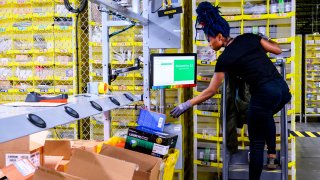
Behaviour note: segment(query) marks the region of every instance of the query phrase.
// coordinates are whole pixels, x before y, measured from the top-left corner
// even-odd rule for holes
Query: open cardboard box
[[[34,175],[33,180],[85,180],[85,179],[77,177],[61,172],[54,171],[54,170],[41,167],[37,169]]]
[[[97,152],[97,146],[101,143],[96,141],[82,140],[77,140],[73,141],[67,140],[47,140],[45,141],[44,150],[44,166],[50,169],[54,169],[62,172],[66,172],[71,157],[74,151],[74,149],[80,149],[95,153]],[[62,160],[58,160],[61,159],[57,157],[63,157]]]
[[[83,179],[92,180],[132,180],[134,172],[138,165],[110,157],[86,151],[79,149],[75,149],[72,157],[71,157],[69,165],[66,173],[61,173],[50,169],[46,169],[40,168],[36,171],[34,176],[34,180],[44,180],[42,179],[50,180],[63,179],[72,180],[76,179],[77,180],[83,178]],[[60,178],[52,178],[58,176]]]
[[[138,171],[135,171],[133,178],[135,180],[158,180],[160,175],[160,167],[162,162],[161,158],[154,157],[150,155],[144,154],[137,152],[125,149],[112,146],[104,144],[100,152],[100,154],[106,156],[121,160],[128,162],[130,162],[138,165]]]
[[[25,158],[32,162],[33,165],[37,167],[43,164],[43,147],[46,137],[48,133],[47,131],[42,131],[44,132],[37,133],[10,141],[4,143],[0,143],[0,168],[2,168],[8,166],[14,162],[18,161],[20,159]]]
[[[10,180],[32,180],[36,168],[33,165],[28,159],[20,159],[14,163],[2,169],[1,168],[0,179],[4,177],[8,178]]]

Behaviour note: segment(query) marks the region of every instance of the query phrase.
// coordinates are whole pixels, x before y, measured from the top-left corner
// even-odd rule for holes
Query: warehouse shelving
[[[320,94],[320,65],[320,35],[316,34],[309,34],[311,35],[306,35],[305,40],[305,73],[306,71],[305,80],[306,84],[305,91],[305,103],[306,117],[319,117],[320,115],[320,109],[316,107],[320,106],[320,96],[317,94]]]
[[[123,68],[133,66],[136,61],[133,60],[143,55],[143,37],[142,32],[143,30],[141,26],[136,26],[122,33],[110,38],[109,47],[109,62],[112,69]],[[103,80],[102,74],[99,72],[102,72],[102,42],[101,29],[102,25],[101,21],[102,17],[100,12],[95,4],[89,2],[89,59],[90,82]],[[139,111],[139,109],[119,109],[111,112],[110,116],[111,122],[111,135],[118,135],[122,136],[127,134],[128,127],[136,126],[136,122]],[[116,92],[128,91],[134,94],[143,94],[143,77],[142,70],[128,73],[122,74],[114,81],[109,86],[109,91]],[[180,102],[177,90],[166,90],[166,107],[170,108],[165,112],[169,115],[169,110]],[[159,91],[151,91],[151,103],[153,107],[159,106]],[[110,26],[108,28],[110,34],[125,27],[123,26]],[[181,120],[175,120],[167,115],[167,122],[174,124],[181,124]],[[183,178],[184,164],[183,166],[175,171],[180,174],[179,177]],[[116,17],[109,15],[110,20],[119,21]],[[177,50],[172,50],[166,49],[165,52],[177,52]],[[185,148],[180,150],[181,154],[184,154]],[[92,136],[100,138],[102,137],[95,136],[95,131]],[[104,125],[99,125],[100,130]],[[154,49],[152,52],[156,52]],[[90,126],[94,128],[94,125]],[[142,104],[138,104],[138,106]]]
[[[75,93],[75,88],[73,67],[75,67],[74,60],[73,38],[74,30],[73,14],[67,11],[64,7],[63,1],[45,0],[5,0],[0,2],[0,37],[2,41],[0,53],[0,71],[4,74],[0,77],[1,89],[1,95],[0,99],[1,103],[13,101],[23,101],[27,93],[33,91],[42,94],[47,94],[51,95],[65,93],[70,95]],[[55,131],[62,132],[60,127],[56,127]],[[76,133],[75,128],[70,126],[74,134]],[[64,132],[66,127],[64,126]],[[76,138],[76,136],[71,137]]]
[[[259,0],[255,1],[247,0],[210,0],[212,4],[220,6],[223,17],[229,22],[231,29],[230,33],[232,38],[244,33],[262,33],[270,37],[274,41],[280,44],[283,52],[280,56],[269,55],[272,62],[276,62],[278,58],[285,59],[287,72],[286,79],[290,87],[291,92],[293,95],[292,103],[288,107],[287,114],[291,123],[290,129],[295,130],[295,104],[294,106],[295,97],[295,60],[295,1],[286,1],[279,5],[277,1]],[[201,179],[203,172],[209,173],[204,167],[206,163],[198,160],[199,156],[198,143],[203,146],[202,142],[211,142],[213,153],[216,160],[220,161],[222,149],[221,143],[222,141],[219,115],[221,109],[217,108],[216,112],[199,111],[199,107],[194,107],[194,159],[195,163],[194,168],[194,179]],[[204,86],[210,79],[213,72],[217,57],[221,54],[221,51],[215,52],[210,51],[207,40],[202,32],[194,30],[194,35],[197,35],[197,41],[194,41],[194,52],[198,52],[198,85]],[[202,122],[204,115],[212,121],[215,127],[210,127],[216,129],[217,135],[211,136],[198,132],[198,124]],[[290,149],[293,149],[289,155],[291,161],[289,164],[289,171],[292,179],[295,179],[295,138],[289,138]],[[244,144],[248,141],[246,126],[238,132],[239,149],[249,148]],[[198,4],[202,0],[193,0],[193,25],[196,19],[196,14],[195,10]],[[219,177],[223,171],[218,168],[215,173]],[[276,125],[279,126],[279,118],[275,116]],[[216,101],[219,107],[220,107],[221,96]],[[195,90],[193,95],[198,95],[201,91]],[[280,139],[278,138],[278,144]],[[211,162],[212,160],[207,161]]]

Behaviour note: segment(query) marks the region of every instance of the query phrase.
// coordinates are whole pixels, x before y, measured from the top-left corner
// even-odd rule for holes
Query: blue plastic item
[[[165,114],[161,114],[156,112],[149,111],[144,109],[141,109],[140,112],[140,114],[137,122],[139,126],[145,127],[149,129],[161,132],[163,132],[164,125],[166,120],[166,116]]]

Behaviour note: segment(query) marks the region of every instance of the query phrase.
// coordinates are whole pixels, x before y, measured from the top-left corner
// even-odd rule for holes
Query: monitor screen
[[[196,87],[196,75],[197,55],[193,53],[176,53],[174,54],[151,54],[151,59],[150,57],[151,63],[151,89],[162,89],[179,88]]]

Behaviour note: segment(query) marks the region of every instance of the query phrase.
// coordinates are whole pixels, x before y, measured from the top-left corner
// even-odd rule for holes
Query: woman
[[[223,47],[225,48],[223,52],[219,57],[215,68],[215,72],[208,88],[201,92],[199,96],[185,102],[174,108],[171,112],[172,117],[178,117],[187,110],[193,106],[202,103],[216,94],[219,87],[222,83],[226,73],[240,77],[250,85],[251,98],[248,111],[248,127],[250,143],[250,153],[249,180],[259,180],[263,167],[263,158],[265,143],[268,145],[268,163],[269,167],[275,166],[276,154],[276,130],[273,115],[283,108],[285,104],[289,102],[291,98],[288,86],[266,54],[268,52],[275,54],[279,54],[282,52],[278,44],[260,36],[252,34],[244,34],[239,36],[234,39],[229,36],[230,32],[230,27],[226,20],[220,16],[219,8],[211,5],[209,2],[200,3],[196,11],[198,15],[197,21],[203,28],[204,33],[207,37],[210,47],[216,51]]]

